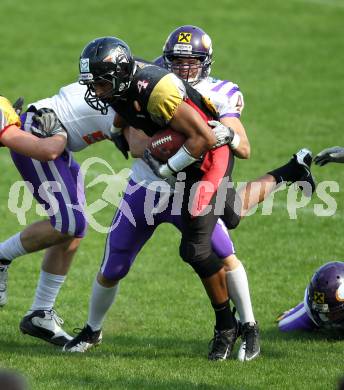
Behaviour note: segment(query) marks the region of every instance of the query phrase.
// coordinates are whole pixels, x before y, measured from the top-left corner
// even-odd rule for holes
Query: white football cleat
[[[7,294],[8,274],[8,266],[0,265],[0,306],[2,306],[6,305],[7,301]]]
[[[27,334],[34,337],[40,338],[50,343],[61,346],[65,346],[64,345],[73,338],[63,330],[61,326],[65,322],[56,314],[55,310],[51,309],[52,310],[43,310],[29,311],[27,315],[24,317],[20,323],[20,329],[23,334]]]

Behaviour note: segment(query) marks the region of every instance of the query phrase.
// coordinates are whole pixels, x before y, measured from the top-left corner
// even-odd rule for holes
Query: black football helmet
[[[130,86],[136,68],[135,61],[131,53],[129,46],[123,41],[115,37],[102,37],[94,40],[87,44],[80,55],[79,68],[80,71],[79,82],[87,86],[87,91],[85,95],[85,101],[93,108],[100,111],[104,114],[108,113],[108,108],[113,100],[124,94]],[[106,89],[106,93],[102,93],[102,96],[97,95],[95,85],[98,83],[109,83],[112,87]]]
[[[308,307],[314,319],[319,326],[326,328],[337,328],[344,329],[344,262],[329,262],[318,269],[313,276],[306,292],[306,298]]]
[[[166,68],[180,76],[191,84],[195,84],[203,78],[207,77],[211,71],[212,57],[212,42],[210,37],[201,28],[190,25],[184,25],[171,32],[167,39],[163,48],[163,59]],[[180,58],[191,58],[198,59],[201,63],[198,65],[189,65],[188,73],[184,73],[188,64],[178,64],[174,61]],[[194,72],[195,68],[197,68],[197,72]]]

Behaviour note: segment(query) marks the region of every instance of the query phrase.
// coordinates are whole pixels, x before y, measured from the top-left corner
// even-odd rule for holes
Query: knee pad
[[[111,267],[105,267],[104,269],[100,269],[104,277],[109,280],[119,280],[124,278],[128,273],[130,269],[130,264],[126,263],[120,263],[116,265],[114,265]]]
[[[189,242],[182,241],[180,247],[180,255],[185,262],[189,264],[195,271],[201,279],[207,278],[218,272],[223,266],[222,260],[217,257],[214,253],[207,253],[201,250],[200,246]]]

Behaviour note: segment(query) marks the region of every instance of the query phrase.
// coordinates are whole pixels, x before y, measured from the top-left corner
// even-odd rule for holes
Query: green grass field
[[[340,192],[333,195],[339,207],[333,217],[315,217],[313,205],[324,203],[315,196],[308,206],[298,211],[298,219],[290,219],[286,207],[286,192],[276,194],[272,216],[262,216],[259,212],[243,221],[233,234],[238,256],[244,263],[248,272],[256,317],[261,326],[262,356],[257,360],[245,365],[233,359],[217,365],[206,360],[208,342],[212,335],[213,311],[197,277],[178,257],[178,233],[170,226],[161,226],[141,253],[127,278],[121,284],[121,292],[106,321],[102,346],[84,355],[66,355],[49,345],[19,333],[19,321],[31,305],[40,267],[41,254],[29,255],[15,261],[10,270],[9,304],[0,311],[0,366],[18,370],[28,377],[32,389],[210,389],[334,389],[338,378],[344,373],[342,362],[343,344],[341,340],[328,340],[322,335],[280,334],[274,322],[275,316],[302,300],[304,290],[314,270],[326,261],[343,259],[343,166],[313,168],[318,181],[335,180],[339,182]],[[234,175],[235,182],[252,179],[287,160],[292,153],[306,145],[316,153],[325,147],[344,144],[343,130],[344,84],[344,46],[343,33],[344,5],[341,0],[235,1],[228,0],[185,2],[179,0],[164,4],[156,0],[119,2],[107,0],[100,2],[90,1],[1,0],[0,92],[12,99],[24,94],[27,102],[52,95],[63,85],[75,81],[78,70],[78,57],[83,46],[95,36],[116,35],[127,41],[134,53],[148,59],[158,56],[168,33],[181,24],[194,24],[203,27],[213,39],[215,54],[213,75],[238,82],[245,96],[246,108],[242,119],[251,141],[252,160],[237,162]],[[82,327],[86,319],[92,282],[102,258],[105,236],[91,229],[82,245],[55,307],[65,320],[65,329],[71,332],[76,327]],[[7,207],[9,188],[19,178],[6,149],[1,151],[0,241],[22,228]],[[104,157],[117,170],[129,166],[110,143],[100,143],[77,155],[79,163],[92,156]],[[110,204],[96,217],[104,223],[110,223],[114,211]],[[86,193],[91,202],[98,197],[103,189],[96,186]],[[37,219],[33,211],[29,213],[28,223]]]

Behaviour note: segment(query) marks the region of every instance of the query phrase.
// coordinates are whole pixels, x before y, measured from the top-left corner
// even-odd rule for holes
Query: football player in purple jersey
[[[317,269],[305,291],[304,297],[303,301],[293,308],[285,312],[277,319],[279,330],[283,332],[300,331],[329,330],[335,330],[344,331],[344,262],[330,262]]]

